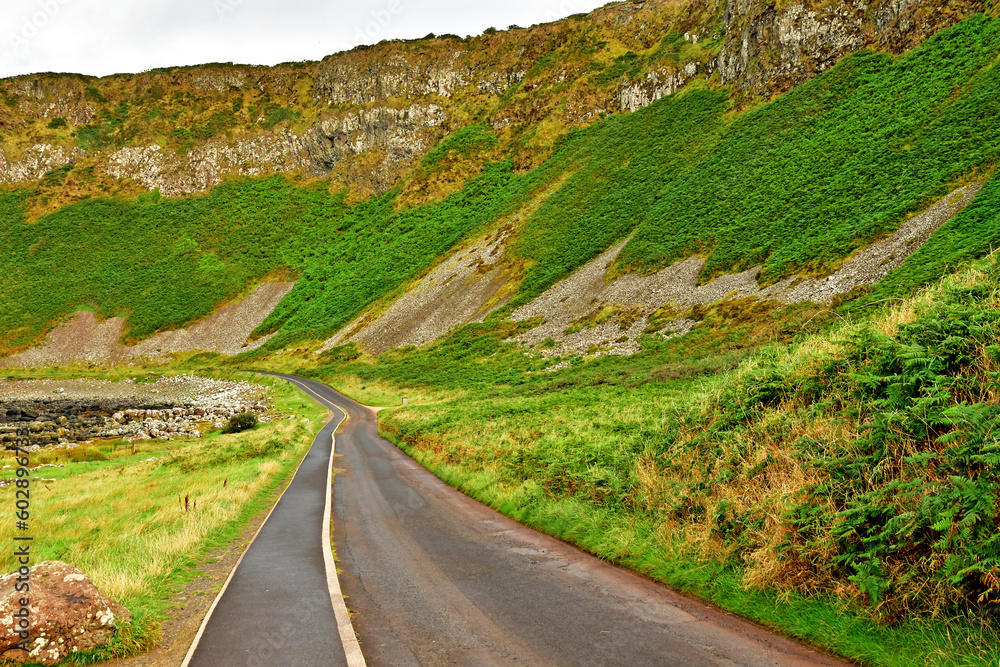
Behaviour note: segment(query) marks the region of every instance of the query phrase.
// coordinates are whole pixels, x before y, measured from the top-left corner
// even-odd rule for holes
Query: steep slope
[[[294,72],[333,66],[341,74],[297,80],[301,96],[314,111],[316,96],[337,108],[375,114],[375,127],[413,137],[414,113],[378,116],[414,104],[460,104],[472,114],[441,125],[442,132],[473,119],[420,157],[407,177],[383,194],[359,201],[367,190],[349,189],[333,169],[324,180],[250,177],[258,167],[202,196],[163,200],[159,192],[78,202],[36,219],[40,207],[94,191],[130,191],[98,163],[109,150],[142,150],[142,132],[157,132],[160,104],[184,113],[201,105],[184,86],[201,86],[216,103],[250,84],[225,68],[187,69],[174,90],[151,74],[108,79],[78,100],[123,98],[138,86],[150,85],[142,123],[129,105],[119,106],[121,123],[108,125],[89,167],[82,162],[49,172],[38,186],[0,192],[0,237],[8,269],[0,285],[0,350],[22,351],[82,304],[106,318],[125,315],[125,335],[131,342],[203,317],[267,277],[297,278],[296,286],[254,334],[277,334],[267,350],[303,340],[324,341],[380,300],[427,274],[454,246],[496,231],[505,219],[544,197],[506,242],[510,284],[519,290],[497,317],[504,317],[629,236],[611,274],[652,273],[689,256],[705,257],[698,282],[760,266],[764,285],[801,274],[806,278],[831,274],[851,254],[894,231],[903,221],[962,184],[991,176],[1000,145],[998,130],[1000,28],[997,21],[979,14],[947,29],[896,59],[884,53],[856,52],[830,67],[854,42],[826,50],[827,58],[799,68],[788,84],[827,70],[774,101],[741,111],[741,101],[754,86],[731,77],[732,89],[721,88],[715,71],[633,113],[615,115],[566,133],[541,116],[504,124],[475,105],[482,103],[503,112],[529,98],[540,104],[557,88],[567,95],[600,79],[611,89],[632,80],[652,61],[704,57],[708,74],[716,52],[688,32],[685,48],[659,50],[679,37],[666,21],[687,6],[653,2],[616,6],[557,24],[480,37],[482,48],[513,49],[509,39],[547,34],[559,46],[515,87],[484,92],[469,77],[457,79],[429,61],[404,77],[404,59],[384,65],[364,60],[389,48],[447,54],[452,40],[385,45],[335,57],[323,63],[267,71],[290,86]],[[937,25],[958,18],[961,7],[938,11],[911,5],[897,22],[879,22],[885,8],[870,7],[855,28],[886,48],[909,44]],[[589,54],[586,45],[606,32],[633,41],[637,25],[649,43],[647,55],[623,57],[563,80],[565,86],[532,84],[585,52],[600,61],[604,47]],[[729,9],[729,26],[759,27],[754,8]],[[775,37],[802,60],[801,27]],[[306,111],[274,106],[275,127]],[[215,150],[213,141],[177,146],[180,151]],[[997,236],[989,219],[978,234],[986,245]],[[819,22],[828,35],[845,28],[831,18]],[[369,139],[341,133],[339,141],[358,147]],[[382,167],[363,161],[352,167],[373,175]],[[721,5],[688,18],[709,21]],[[43,111],[13,98],[12,109]],[[211,172],[183,166],[184,177]],[[717,49],[733,48],[719,33]]]
[[[121,342],[125,321],[120,316],[100,321],[94,313],[86,310],[76,312],[71,319],[58,325],[40,345],[23,353],[0,359],[0,367],[27,368],[67,365],[83,362],[90,363],[123,363],[138,359],[152,359],[163,358],[174,352],[203,351],[232,355],[254,350],[267,343],[268,337],[250,341],[251,334],[293,287],[293,283],[263,283],[243,299],[226,305],[208,317],[186,328],[160,332],[136,345],[125,345]]]

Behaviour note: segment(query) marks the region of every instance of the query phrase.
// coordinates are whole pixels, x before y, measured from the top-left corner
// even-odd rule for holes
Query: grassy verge
[[[254,380],[271,387],[277,411],[295,415],[295,419],[277,421],[234,436],[213,432],[201,439],[146,442],[124,448],[121,443],[105,443],[72,450],[38,452],[32,456],[32,466],[44,463],[65,467],[43,467],[32,476],[58,481],[33,481],[31,534],[35,537],[33,561],[62,560],[81,569],[103,593],[120,601],[134,614],[131,623],[122,628],[115,643],[97,654],[78,657],[83,663],[134,654],[152,647],[159,637],[159,627],[179,586],[192,577],[208,552],[235,539],[253,517],[267,508],[309,447],[327,412],[285,382],[264,378]],[[15,533],[13,521],[0,527],[0,539],[10,540]],[[0,558],[0,568],[8,572],[17,568],[9,554]],[[185,510],[184,498],[189,499],[189,510]]]
[[[747,588],[741,570],[720,560],[707,560],[676,536],[666,535],[658,523],[624,510],[603,507],[580,499],[549,497],[540,486],[530,481],[513,483],[495,471],[443,462],[439,456],[406,443],[387,431],[382,434],[451,486],[524,524],[575,545],[604,559],[675,587],[788,636],[800,639],[821,649],[854,659],[864,664],[892,666],[934,665],[961,667],[996,665],[1000,660],[999,633],[987,627],[971,627],[960,622],[915,619],[893,626],[880,625],[860,608],[833,597],[809,597],[799,594]]]

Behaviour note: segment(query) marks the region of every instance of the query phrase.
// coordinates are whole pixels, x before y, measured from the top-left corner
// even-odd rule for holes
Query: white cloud
[[[608,0],[508,0],[483,4],[466,0],[253,0],[6,0],[0,19],[0,77],[43,71],[74,72],[100,76],[120,72],[135,72],[160,67],[222,62],[270,65],[286,61],[313,60],[364,43],[372,44],[384,39],[413,39],[431,33],[478,34],[488,27],[504,28],[511,24],[526,26],[593,10]]]

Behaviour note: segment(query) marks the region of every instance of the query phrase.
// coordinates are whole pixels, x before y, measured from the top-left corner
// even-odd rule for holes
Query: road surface
[[[348,667],[329,593],[322,535],[327,528],[325,515],[333,432],[342,417],[341,412],[318,435],[289,486],[281,497],[237,567],[198,638],[189,663],[190,667]]]
[[[348,416],[337,433],[333,511],[340,581],[368,665],[567,665],[677,666],[728,665],[799,667],[846,664],[641,577],[613,566],[564,543],[523,526],[450,488],[377,434],[376,413],[317,382],[282,375]],[[285,582],[285,571],[274,566],[274,576]],[[333,652],[333,647],[317,643],[316,651]],[[288,562],[287,554],[274,554],[283,563]],[[315,555],[302,555],[314,567]]]

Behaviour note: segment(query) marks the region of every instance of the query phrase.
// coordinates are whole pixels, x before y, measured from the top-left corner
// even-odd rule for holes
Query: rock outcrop
[[[86,154],[78,148],[70,148],[49,144],[35,144],[26,149],[20,159],[13,161],[8,160],[0,151],[0,184],[11,184],[39,180],[52,170],[71,164]]]
[[[963,18],[983,8],[977,2],[929,3],[920,0],[847,0],[817,5],[798,3],[781,6],[758,0],[727,0],[724,17],[723,45],[715,63],[723,83],[751,96],[781,93],[831,67],[847,54],[860,48],[876,48],[899,53]]]
[[[96,384],[83,381],[0,381],[0,448],[13,449],[19,432],[27,432],[28,449],[37,449],[58,445],[69,446],[90,440],[115,438],[130,441],[156,439],[199,438],[205,428],[220,428],[230,417],[243,412],[251,412],[262,422],[270,421],[271,399],[261,387],[245,382],[235,382],[185,376],[172,376],[147,385],[128,382]]]
[[[56,665],[73,653],[92,651],[107,645],[113,638],[118,628],[131,617],[130,613],[117,602],[101,594],[91,581],[79,569],[59,561],[48,561],[29,568],[30,593],[16,592],[15,587],[20,575],[15,573],[4,576],[0,581],[0,658],[15,664]],[[28,631],[27,650],[17,647],[22,640],[17,633],[18,618],[14,616],[22,610],[21,598],[29,600],[30,623]]]
[[[299,136],[288,130],[272,135],[237,140],[231,143],[214,142],[193,150],[184,155],[164,150],[158,145],[123,148],[111,154],[107,160],[106,171],[116,178],[135,180],[148,190],[159,189],[162,195],[173,197],[204,191],[230,176],[265,176],[277,173],[286,173],[305,168],[311,164]]]
[[[432,131],[447,122],[447,114],[443,108],[434,104],[415,104],[401,109],[385,106],[358,109],[344,116],[323,121],[305,132],[300,141],[307,161],[307,167],[314,174],[321,177],[329,175],[344,161],[363,154],[378,153],[381,158],[378,167],[369,170],[371,175],[365,184],[375,193],[383,193],[391,187],[398,175],[396,166],[412,164],[432,146],[435,140]]]
[[[684,68],[672,69],[663,68],[651,71],[640,81],[623,84],[618,93],[618,101],[622,110],[633,112],[674,93],[697,75],[700,63],[694,62],[685,63]]]
[[[229,177],[297,173],[331,177],[363,194],[381,194],[399,184],[441,137],[479,119],[489,122],[512,151],[545,122],[548,147],[565,131],[591,124],[609,113],[635,111],[673,93],[696,79],[717,76],[741,99],[778,94],[829,68],[854,49],[876,48],[898,53],[984,7],[980,1],[960,0],[945,4],[919,0],[839,0],[829,4],[799,3],[780,5],[768,0],[650,0],[615,4],[554,23],[463,39],[454,37],[388,42],[333,55],[319,62],[263,67],[217,64],[95,79],[85,76],[42,74],[0,80],[0,94],[9,109],[0,120],[6,159],[0,154],[0,184],[37,181],[54,168],[81,161],[109,179],[130,180],[171,197],[201,192]]]

